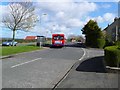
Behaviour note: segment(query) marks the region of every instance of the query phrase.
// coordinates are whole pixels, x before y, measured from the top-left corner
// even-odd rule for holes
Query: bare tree
[[[3,16],[3,20],[2,21],[5,25],[5,26],[13,31],[13,39],[12,37],[14,43],[15,37],[15,32],[18,30],[26,30],[26,31],[30,29],[35,26],[35,24],[37,20],[36,16],[34,10],[35,12],[35,8],[32,2],[13,2],[11,3],[10,3],[8,7],[9,7],[9,14],[8,14],[5,16]]]

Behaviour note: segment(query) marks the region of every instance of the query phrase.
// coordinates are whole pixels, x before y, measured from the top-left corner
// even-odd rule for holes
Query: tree
[[[97,43],[98,40],[99,39],[104,39],[103,32],[102,34],[101,27],[100,29],[96,21],[92,20],[91,20],[81,29],[83,30],[81,30],[84,35],[85,33],[86,41],[86,45],[92,47],[97,47],[98,45],[97,46],[98,42]]]
[[[7,14],[7,15],[3,17],[2,21],[5,25],[5,26],[11,30],[12,30],[13,34],[12,40],[13,38],[13,42],[14,44],[15,36],[15,32],[18,30],[26,30],[26,31],[30,29],[35,26],[35,24],[37,20],[36,16],[34,12],[35,11],[35,7],[32,2],[11,2],[8,7],[9,7],[8,10],[9,8],[8,12],[9,10],[9,14]]]

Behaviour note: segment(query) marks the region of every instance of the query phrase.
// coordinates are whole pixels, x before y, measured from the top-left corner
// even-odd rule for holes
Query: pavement
[[[104,89],[105,87],[105,90],[107,89],[108,90],[110,89],[114,90],[118,90],[119,84],[118,80],[120,76],[118,73],[107,73],[105,66],[104,59],[104,54],[103,50],[95,49],[85,49],[84,47],[85,53],[84,59],[81,59],[83,60],[77,62],[72,68],[68,74],[61,80],[61,82],[57,83],[59,84],[55,86],[57,87],[54,87],[55,90],[61,88],[80,88],[78,89],[87,88],[91,88],[96,90],[97,89],[101,89],[99,88]]]

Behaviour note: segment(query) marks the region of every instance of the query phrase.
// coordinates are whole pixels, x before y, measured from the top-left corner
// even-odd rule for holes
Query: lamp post
[[[46,16],[48,14],[44,13],[41,15],[40,16],[40,24],[41,26],[41,22],[42,16]]]
[[[50,31],[51,33],[51,37],[53,33],[53,30],[55,30],[55,26],[57,25],[52,25],[52,30]],[[51,45],[52,43],[52,37],[51,39]]]
[[[40,26],[42,26],[41,20],[42,22],[42,16],[46,16],[48,14],[44,13],[41,15],[40,16]],[[38,39],[41,39],[37,41],[41,41],[39,43],[39,45],[41,49],[42,43],[41,38]]]
[[[57,25],[53,25],[52,28],[52,30],[55,30],[55,26]],[[53,31],[51,31],[51,34],[53,34]]]

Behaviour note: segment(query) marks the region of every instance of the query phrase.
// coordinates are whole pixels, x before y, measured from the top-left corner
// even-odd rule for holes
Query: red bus
[[[64,34],[52,34],[52,46],[61,47],[63,47],[65,43],[65,39]]]

